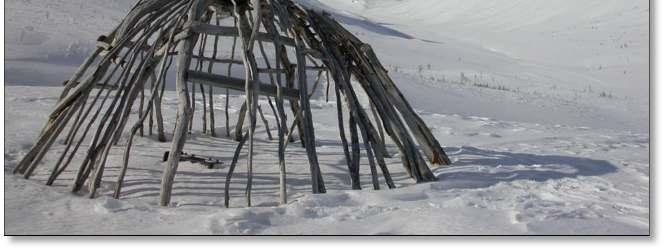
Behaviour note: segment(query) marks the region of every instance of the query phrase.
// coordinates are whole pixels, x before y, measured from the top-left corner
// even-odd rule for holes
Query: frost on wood
[[[258,114],[267,128],[267,122],[258,101],[266,98],[277,121],[277,146],[281,204],[286,202],[286,178],[288,171],[284,155],[296,129],[302,145],[306,150],[309,163],[313,193],[326,193],[325,181],[319,167],[310,99],[324,74],[328,78],[327,94],[332,83],[337,100],[339,131],[353,189],[360,189],[360,153],[362,144],[370,165],[373,188],[379,189],[379,170],[389,188],[395,187],[385,161],[386,144],[392,142],[399,150],[403,165],[410,177],[419,182],[436,181],[425,159],[434,164],[450,164],[448,157],[423,121],[411,107],[380,63],[371,48],[345,29],[327,13],[305,8],[289,0],[141,0],[112,32],[98,39],[97,48],[65,84],[65,88],[34,145],[13,171],[29,179],[55,142],[63,142],[65,147],[52,167],[47,185],[51,185],[66,168],[77,168],[72,192],[86,191],[93,198],[101,182],[110,151],[123,151],[122,165],[115,184],[114,198],[120,196],[124,177],[130,163],[132,143],[137,133],[143,137],[146,124],[151,135],[155,124],[159,141],[167,141],[162,112],[175,112],[177,119],[172,130],[171,147],[161,181],[160,205],[169,205],[175,176],[184,146],[192,130],[194,114],[199,110],[203,124],[202,132],[216,137],[213,89],[239,91],[245,94],[245,103],[237,121],[235,138],[238,142],[225,182],[225,206],[229,206],[229,186],[242,151],[247,150],[246,205],[251,206],[255,128]],[[161,105],[170,67],[175,67],[176,92],[178,99],[178,111],[162,111]],[[232,77],[230,68],[232,64],[243,65],[244,78]],[[358,96],[362,92],[369,98],[370,108],[363,107]],[[83,160],[79,166],[70,165],[75,157]],[[132,114],[139,114],[133,125],[128,126]],[[307,78],[310,72],[318,76],[314,82]],[[196,106],[196,96],[200,94],[203,102]],[[226,108],[227,137],[229,135],[227,101]],[[226,19],[232,20],[233,25],[221,25]],[[127,136],[127,142],[119,142],[123,135]],[[285,101],[291,109],[285,111]],[[250,124],[243,125],[246,116]],[[352,86],[352,79],[360,84]],[[222,55],[229,51],[231,56]]]

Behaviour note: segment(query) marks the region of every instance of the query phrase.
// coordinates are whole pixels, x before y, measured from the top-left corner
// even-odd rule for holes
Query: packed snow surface
[[[92,49],[100,30],[112,30],[135,1],[69,0],[7,0],[6,4],[5,113],[5,234],[649,234],[649,99],[648,0],[492,0],[298,0],[307,6],[330,12],[357,36],[372,45],[397,84],[434,133],[454,162],[451,167],[432,166],[439,182],[416,184],[405,174],[394,146],[389,147],[393,156],[387,160],[398,189],[373,191],[365,158],[362,167],[363,191],[351,191],[337,130],[335,99],[326,102],[321,93],[312,102],[319,157],[329,193],[312,195],[305,151],[295,143],[289,146],[287,156],[289,204],[278,205],[278,169],[275,142],[268,140],[263,126],[259,123],[255,174],[254,207],[244,208],[245,161],[241,161],[232,184],[232,209],[223,208],[224,179],[236,142],[225,137],[215,139],[201,133],[200,117],[185,151],[222,158],[226,164],[212,171],[196,164],[182,163],[178,171],[171,207],[157,206],[162,168],[161,156],[170,146],[148,137],[136,140],[121,201],[110,198],[121,160],[122,144],[111,153],[100,196],[94,200],[68,192],[79,163],[75,161],[53,188],[43,185],[57,155],[49,154],[33,179],[25,180],[11,174],[11,170],[31,146],[61,91],[60,85]],[[167,92],[164,107],[168,132],[173,126],[176,104],[175,92]],[[231,116],[234,120],[244,97],[231,95]],[[223,114],[224,95],[216,95],[217,114]],[[223,116],[218,117],[218,134],[224,135]],[[271,130],[276,133],[274,118],[267,112]]]

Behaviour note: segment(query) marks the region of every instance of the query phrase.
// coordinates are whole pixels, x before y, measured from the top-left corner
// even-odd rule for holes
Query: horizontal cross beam
[[[195,55],[191,57],[194,59],[205,61],[210,61],[218,63],[227,64],[237,64],[242,65],[245,63],[241,60],[235,60],[237,59],[230,60],[232,59],[214,58],[215,59],[208,57],[203,56]]]
[[[189,81],[209,85],[214,87],[225,88],[240,91],[245,91],[245,80],[243,79],[230,77],[219,75],[203,73],[203,72],[188,70],[187,75]],[[259,94],[270,96],[277,96],[277,86],[261,83],[259,85]],[[298,99],[300,96],[300,91],[296,89],[281,87],[282,95],[289,98],[294,99]]]
[[[238,30],[236,27],[222,26],[213,25],[205,23],[197,22],[193,22],[189,28],[196,33],[223,36],[232,37],[239,36]],[[265,42],[270,42],[274,40],[271,35],[264,32],[259,32],[256,37],[257,40]],[[288,37],[283,36],[279,36],[280,42],[285,45],[291,46],[295,46],[295,41]]]
[[[232,59],[214,58],[214,59],[209,57],[197,55],[193,55],[192,58],[197,60],[213,62],[225,64],[235,64],[242,65],[245,63],[241,60]],[[282,73],[286,73],[287,71],[286,69],[282,69],[278,70],[274,68],[259,68],[257,69],[259,73],[275,73],[279,72]],[[327,67],[321,66],[307,66],[306,68],[307,70],[318,71],[328,71]],[[298,66],[295,64],[290,64],[294,68]]]

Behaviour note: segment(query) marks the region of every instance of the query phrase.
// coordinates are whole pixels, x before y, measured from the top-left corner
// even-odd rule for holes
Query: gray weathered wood
[[[244,145],[248,145],[245,199],[251,206],[254,174],[255,134],[257,119],[261,119],[270,140],[274,136],[258,99],[266,97],[275,118],[278,135],[279,203],[287,204],[287,178],[286,151],[295,129],[307,154],[313,193],[322,193],[326,190],[317,154],[316,134],[310,100],[326,78],[325,97],[329,102],[330,88],[334,88],[337,105],[339,134],[353,189],[361,189],[360,172],[366,155],[372,186],[379,190],[379,169],[388,188],[396,188],[385,160],[388,156],[387,145],[395,147],[409,176],[419,182],[437,180],[425,159],[435,164],[449,164],[450,160],[430,130],[397,87],[370,47],[344,28],[329,14],[307,8],[292,0],[244,0],[222,1],[196,0],[139,0],[137,4],[116,28],[107,36],[101,36],[97,42],[98,47],[70,78],[34,144],[13,170],[28,178],[44,163],[49,152],[57,156],[46,183],[51,186],[76,158],[78,167],[74,174],[72,192],[80,192],[85,186],[89,197],[94,197],[109,166],[116,164],[109,154],[119,146],[125,148],[113,196],[120,197],[125,176],[130,168],[135,134],[143,135],[144,122],[148,119],[148,134],[152,135],[156,123],[158,141],[166,141],[162,111],[168,73],[175,58],[176,90],[178,105],[170,152],[162,177],[159,203],[166,206],[170,203],[179,161],[191,127],[199,88],[202,102],[202,132],[215,136],[214,88],[226,89],[225,110],[227,136],[230,135],[229,114],[230,90],[243,93],[245,101],[240,110],[235,130],[238,142],[231,167],[227,173],[225,191],[225,206],[229,206],[231,179],[236,168]],[[220,19],[233,16],[234,26],[222,27]],[[244,76],[232,76],[232,67],[244,66]],[[369,97],[369,106],[359,103],[359,94]],[[290,123],[285,111],[285,100],[294,118]],[[61,138],[63,147],[56,150],[51,146]],[[231,56],[222,57],[217,53],[228,50],[230,45]],[[233,38],[233,44],[220,43],[223,37]],[[315,80],[310,83],[309,71],[317,71]],[[264,43],[275,51],[273,55],[265,52]],[[130,120],[133,111],[138,111],[138,121]],[[264,76],[269,76],[270,83],[259,82]],[[236,46],[242,58],[236,59]],[[263,60],[257,64],[257,52]],[[145,88],[150,90],[146,100]],[[250,124],[244,124],[246,116]]]
[[[186,71],[189,67],[191,62],[191,55],[195,42],[193,38],[181,41],[178,47],[178,57],[176,87],[176,92],[179,98],[178,113],[178,119],[173,137],[169,156],[165,170],[162,177],[162,183],[160,193],[160,205],[166,206],[170,203],[173,183],[179,162],[180,156],[185,143],[187,130],[187,123],[191,118],[191,113],[188,96],[187,81],[187,75]],[[205,1],[201,0],[192,0],[194,1],[189,11],[188,15],[190,19],[195,20],[199,15]]]
[[[243,91],[244,89],[244,81],[243,79],[205,73],[194,71],[187,71],[190,80],[215,87],[232,89],[230,90]],[[260,95],[273,96],[277,96],[277,87],[269,84],[259,83],[258,91]],[[281,87],[283,95],[287,97],[292,99],[296,99],[300,98],[300,91],[296,89]]]

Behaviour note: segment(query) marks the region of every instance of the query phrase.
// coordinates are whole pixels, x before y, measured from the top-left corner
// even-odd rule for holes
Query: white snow
[[[264,128],[260,125],[253,208],[244,208],[245,161],[241,161],[232,186],[232,209],[223,208],[223,181],[236,142],[228,139],[213,139],[196,131],[185,150],[226,159],[222,169],[209,170],[194,164],[182,163],[177,175],[172,206],[167,208],[157,206],[161,169],[161,155],[170,145],[147,138],[137,139],[121,200],[110,199],[123,148],[112,151],[99,198],[91,199],[69,193],[69,186],[78,166],[76,160],[54,187],[43,186],[54,157],[48,155],[36,177],[28,181],[11,174],[12,168],[28,150],[62,89],[58,86],[93,47],[98,28],[110,30],[132,5],[133,1],[71,0],[46,1],[10,0],[6,3],[5,114],[5,234],[649,234],[648,0],[494,0],[299,0],[307,5],[331,12],[349,29],[374,47],[393,77],[455,162],[451,168],[432,167],[440,182],[416,184],[403,172],[398,155],[387,160],[399,188],[392,190],[370,191],[369,168],[363,163],[363,191],[351,191],[337,131],[334,101],[314,100],[312,104],[319,154],[329,194],[311,195],[306,155],[297,143],[290,146],[287,158],[289,205],[278,206],[276,142],[267,141]],[[176,104],[175,94],[168,91],[164,105],[168,132],[171,128]],[[230,101],[234,118],[243,97],[234,95]],[[267,114],[275,133],[274,118]],[[219,95],[216,104],[223,104],[224,97]],[[74,13],[89,13],[73,19]],[[217,122],[223,126],[223,115]]]

